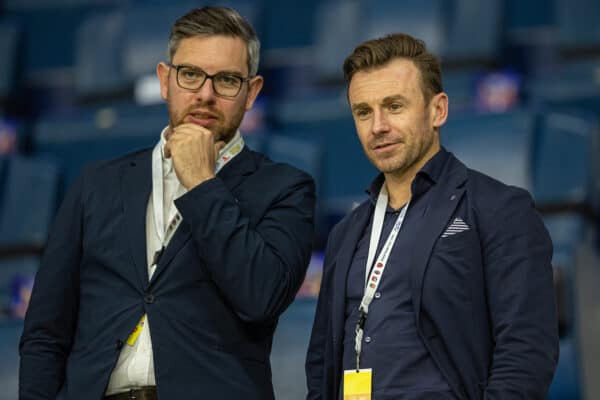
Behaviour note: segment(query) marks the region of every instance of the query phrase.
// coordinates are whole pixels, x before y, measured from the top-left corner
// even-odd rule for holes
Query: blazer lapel
[[[365,201],[359,208],[354,211],[352,218],[348,221],[347,226],[349,227],[348,232],[341,240],[340,248],[337,252],[337,258],[335,262],[332,302],[332,331],[334,347],[334,360],[337,360],[341,357],[341,353],[345,321],[346,285],[347,277],[356,246],[372,214],[373,207],[370,201]],[[334,376],[339,376],[340,371],[334,371]],[[337,362],[334,362],[334,368],[340,368]]]
[[[148,284],[147,259],[146,252],[146,212],[152,185],[151,172],[151,150],[147,150],[137,155],[133,160],[122,166],[121,171],[121,189],[127,234],[135,268],[138,273],[142,288],[146,288]]]
[[[433,191],[430,205],[427,210],[420,228],[417,232],[415,241],[416,245],[411,259],[412,272],[411,281],[413,305],[416,316],[417,328],[419,328],[419,321],[423,280],[433,246],[447,225],[465,191],[464,184],[466,180],[466,167],[451,154],[445,172],[441,177],[438,182],[431,190]]]
[[[245,177],[254,172],[257,168],[250,151],[245,145],[241,152],[218,172],[217,175],[224,183],[227,188],[232,192],[238,186],[242,183]]]
[[[256,169],[249,151],[245,146],[242,151],[232,160],[228,163],[217,173],[217,177],[221,179],[230,191],[231,191],[243,181],[244,177]],[[173,236],[171,240],[165,249],[149,284],[152,285],[167,267],[191,237],[191,230],[184,220],[182,221]]]

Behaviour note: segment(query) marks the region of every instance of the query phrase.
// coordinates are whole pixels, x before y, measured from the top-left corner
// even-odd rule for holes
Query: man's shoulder
[[[523,207],[529,208],[533,206],[533,200],[531,195],[526,189],[519,187],[507,184],[497,179],[479,171],[467,167],[467,172],[466,191],[472,205],[478,210],[487,214],[495,214],[502,209],[513,209]]]
[[[256,167],[254,174],[258,179],[271,179],[275,182],[294,182],[301,181],[314,183],[314,178],[309,173],[289,164],[284,162],[274,161],[269,158],[264,154],[253,150],[248,149],[248,155],[253,161]]]
[[[78,186],[85,192],[91,191],[95,191],[99,189],[103,190],[114,187],[116,178],[118,180],[123,167],[126,166],[134,166],[147,159],[148,163],[144,167],[151,168],[151,153],[152,149],[144,149],[138,151],[132,152],[112,159],[95,161],[88,164],[83,167],[74,183],[71,184],[71,188]]]
[[[144,149],[132,152],[110,159],[94,161],[86,165],[82,170],[82,174],[104,174],[109,173],[114,170],[118,170],[125,165],[135,165],[136,163],[149,156],[152,150],[151,148]]]
[[[365,213],[370,213],[373,206],[371,200],[367,198],[363,201],[359,203],[353,203],[351,210],[343,216],[341,220],[337,222],[331,230],[330,237],[334,238],[338,238],[348,232],[349,228],[353,227],[357,219]]]

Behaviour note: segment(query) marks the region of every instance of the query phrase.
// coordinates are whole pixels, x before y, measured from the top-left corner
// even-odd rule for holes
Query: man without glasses
[[[443,91],[439,61],[426,50],[424,43],[404,34],[396,34],[360,44],[343,64],[348,86],[348,98],[357,133],[365,154],[381,173],[370,186],[370,198],[345,217],[331,232],[327,246],[321,290],[306,365],[310,400],[489,399],[544,399],[556,365],[558,354],[558,327],[551,266],[552,243],[527,191],[507,186],[467,167],[440,145],[440,131],[448,116],[448,97]]]

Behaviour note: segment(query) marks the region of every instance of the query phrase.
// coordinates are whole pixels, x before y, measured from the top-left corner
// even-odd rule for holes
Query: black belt
[[[130,389],[129,391],[115,394],[103,397],[106,400],[157,400],[157,395],[156,386],[147,386],[134,389]]]

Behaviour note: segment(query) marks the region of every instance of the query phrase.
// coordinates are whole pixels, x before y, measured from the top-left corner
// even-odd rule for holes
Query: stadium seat
[[[51,161],[40,158],[28,158],[20,156],[14,156],[9,159],[7,174],[0,213],[0,252],[23,251],[39,252],[45,243],[52,218],[56,209],[57,194],[59,179],[59,172],[57,166]]]
[[[487,174],[506,183],[527,189],[531,189],[531,179],[530,172],[532,164],[532,144],[534,129],[534,115],[524,110],[518,110],[509,112],[472,115],[451,115],[446,124],[441,128],[440,137],[442,145],[452,152],[468,166]]]
[[[276,400],[294,400],[306,398],[306,389],[304,365],[313,322],[316,305],[316,299],[296,299],[280,318],[274,337],[271,355],[271,363],[273,374],[273,382]]]
[[[4,103],[13,92],[16,86],[18,68],[20,68],[18,55],[19,51],[20,31],[17,24],[11,21],[3,21],[0,21],[0,58],[3,60],[0,63],[0,103]]]
[[[61,169],[66,188],[80,172],[81,168],[90,162],[111,159],[131,151],[154,146],[158,141],[161,130],[168,124],[168,117],[165,105],[141,107],[129,104],[112,107],[103,107],[85,110],[71,116],[49,116],[40,120],[34,127],[33,140],[33,148],[36,153],[54,158]]]
[[[3,357],[0,357],[0,386],[2,389],[0,392],[0,400],[13,400],[18,398],[18,378],[19,356],[18,349],[20,337],[23,328],[23,324],[22,320],[14,319],[0,319],[0,353]]]

